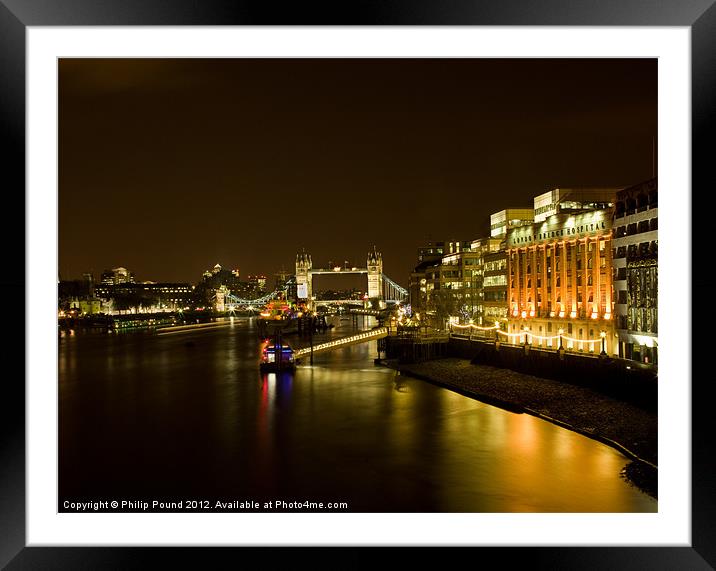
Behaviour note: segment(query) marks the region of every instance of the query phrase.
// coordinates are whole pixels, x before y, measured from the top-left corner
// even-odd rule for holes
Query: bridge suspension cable
[[[275,290],[259,298],[253,299],[246,299],[237,297],[231,294],[226,295],[226,300],[231,303],[239,305],[262,305],[267,303],[275,297],[284,290]]]
[[[277,289],[258,298],[250,299],[240,298],[231,294],[227,294],[226,299],[229,303],[239,305],[249,305],[247,306],[263,305],[267,303],[278,296],[279,294],[287,292],[288,286],[295,283],[295,276],[287,280],[283,288]]]
[[[382,273],[382,277],[385,283],[396,292],[404,299],[408,296],[408,290],[404,288],[392,280],[386,275]]]

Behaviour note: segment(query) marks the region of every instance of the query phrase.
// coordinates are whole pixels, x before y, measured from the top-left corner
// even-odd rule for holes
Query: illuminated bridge
[[[409,291],[398,284],[382,272],[383,265],[382,256],[375,248],[368,254],[366,267],[346,267],[338,266],[331,268],[314,268],[310,254],[301,251],[296,257],[296,275],[289,280],[284,288],[273,291],[255,299],[240,298],[231,294],[225,296],[224,305],[227,310],[234,310],[240,308],[260,308],[283,293],[287,293],[288,285],[295,285],[299,299],[309,300],[309,308],[319,304],[325,305],[360,304],[361,300],[314,300],[312,295],[313,287],[313,276],[320,275],[366,274],[368,279],[367,293],[369,298],[379,300],[383,305],[400,303],[407,300]]]
[[[225,308],[230,311],[240,308],[257,308],[265,306],[269,302],[285,290],[276,290],[261,297],[254,299],[248,299],[240,298],[231,294],[227,294],[225,298]]]
[[[385,327],[369,330],[354,335],[325,342],[313,346],[313,354],[344,348],[353,345],[383,338],[388,336],[388,329]],[[294,355],[297,359],[311,354],[311,347],[294,350]]]
[[[383,273],[383,264],[382,255],[374,246],[372,251],[368,253],[366,267],[335,266],[331,268],[314,268],[312,259],[310,254],[303,251],[296,256],[296,281],[299,298],[313,300],[313,276],[318,275],[334,275],[367,274],[367,294],[369,298],[379,300],[384,303],[398,303],[407,299],[408,291]]]

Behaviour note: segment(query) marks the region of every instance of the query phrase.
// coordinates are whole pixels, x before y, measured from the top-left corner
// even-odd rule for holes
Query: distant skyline
[[[315,267],[346,260],[361,267],[374,244],[383,253],[385,273],[405,286],[419,246],[429,240],[469,240],[489,235],[489,214],[508,207],[530,207],[534,196],[556,187],[625,187],[652,178],[652,141],[657,135],[657,59],[455,59],[61,59],[59,63],[59,272],[65,280],[123,265],[134,273],[137,280],[197,282],[214,264],[272,278],[282,267],[293,273],[296,252],[303,248],[312,254]],[[361,287],[356,281],[324,278],[321,288]]]

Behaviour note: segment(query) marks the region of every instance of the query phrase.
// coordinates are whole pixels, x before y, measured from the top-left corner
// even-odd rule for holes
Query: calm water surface
[[[525,414],[513,414],[374,365],[375,341],[314,357],[314,366],[302,366],[293,374],[260,374],[257,367],[258,344],[252,319],[235,319],[233,325],[216,330],[166,335],[136,334],[62,337],[59,347],[59,501],[114,498],[171,500],[196,499],[231,501],[347,501],[350,511],[398,512],[656,512],[657,502],[629,485],[618,476],[628,459],[609,447]],[[338,322],[334,335],[347,334],[351,322]]]

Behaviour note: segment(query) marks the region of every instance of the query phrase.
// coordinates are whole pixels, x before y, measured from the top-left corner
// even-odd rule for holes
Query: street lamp
[[[564,350],[563,343],[563,328],[559,328],[558,332],[559,334],[559,349],[560,351]]]
[[[602,356],[606,356],[607,354],[605,349],[606,339],[606,333],[603,329],[600,333],[601,341],[601,351],[600,355]]]

